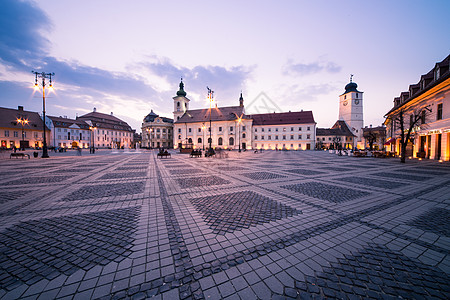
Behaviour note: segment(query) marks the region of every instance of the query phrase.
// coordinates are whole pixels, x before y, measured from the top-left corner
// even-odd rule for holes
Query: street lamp
[[[208,87],[207,86],[208,94],[208,98],[210,105],[210,111],[209,109],[210,115],[210,123],[209,130],[210,134],[209,143],[209,150],[208,148],[209,156],[210,156],[214,154],[214,150],[212,148],[212,118],[211,114],[212,108],[213,97],[214,91],[213,91]]]
[[[98,129],[94,126],[90,126],[89,128],[91,131],[91,153],[94,154],[95,152],[95,130]]]
[[[23,115],[22,116],[21,114],[19,119],[18,117],[16,121],[21,124],[22,132],[22,137],[21,150],[25,150],[25,146],[23,145],[25,145],[24,136],[24,124],[28,124],[28,119],[25,119]]]
[[[205,136],[205,131],[206,127],[204,122],[202,128],[203,134],[203,138],[202,142],[203,146],[203,151],[205,151],[205,142],[204,144]]]
[[[240,139],[241,135],[240,130],[241,126],[240,128],[240,124],[242,120],[242,119],[240,116],[237,120],[238,124],[238,132],[239,136],[238,138],[239,148],[238,152],[241,152],[241,146]]]
[[[49,73],[32,71],[33,74],[35,74],[35,90],[39,90],[38,78],[42,78],[42,85],[41,83],[43,90],[42,89],[43,99],[43,149],[42,158],[49,158],[48,153],[46,139],[46,124],[45,119],[46,115],[45,114],[45,90],[46,84],[45,79],[49,77],[49,91],[53,90],[52,81],[52,76],[56,75],[54,74],[56,73]]]

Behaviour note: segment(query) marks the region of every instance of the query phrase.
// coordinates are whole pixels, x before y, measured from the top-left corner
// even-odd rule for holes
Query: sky
[[[331,127],[338,118],[338,101],[352,73],[360,91],[364,92],[364,122],[366,126],[382,124],[384,115],[392,106],[393,100],[450,53],[450,41],[448,33],[450,29],[450,0],[349,1],[320,0],[316,1],[186,1],[47,0],[33,1],[1,0],[0,5],[0,107],[14,108],[21,104],[25,110],[42,112],[42,94],[33,91],[34,77],[31,71],[54,72],[53,83],[55,91],[46,97],[46,111],[48,115],[75,117],[88,113],[95,107],[98,112],[111,113],[127,122],[139,132],[144,117],[152,110],[161,116],[173,118],[173,100],[182,76],[191,109],[208,107],[206,86],[212,88],[218,107],[239,105],[239,96],[242,91],[246,113],[257,113],[312,110],[318,127]]]

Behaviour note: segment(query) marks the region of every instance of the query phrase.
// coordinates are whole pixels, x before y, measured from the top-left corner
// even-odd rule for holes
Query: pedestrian
[[[17,150],[17,149],[14,145],[14,149],[13,147],[14,151],[15,154]]]

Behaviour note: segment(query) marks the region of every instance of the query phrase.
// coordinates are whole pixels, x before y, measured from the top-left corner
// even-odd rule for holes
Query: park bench
[[[28,159],[30,159],[30,155],[25,153],[11,153],[10,156],[10,160],[13,157],[17,158],[21,157],[23,159],[24,157],[28,157]]]
[[[192,150],[190,154],[190,157],[201,157],[202,155],[202,151],[200,150]]]
[[[171,157],[171,154],[167,152],[167,150],[166,150],[162,152],[160,152],[157,154],[157,158]]]

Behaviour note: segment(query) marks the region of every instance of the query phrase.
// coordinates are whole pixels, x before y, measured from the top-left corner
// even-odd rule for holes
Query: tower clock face
[[[355,105],[358,105],[359,103],[359,99],[356,99],[355,101]]]
[[[345,107],[348,103],[348,101],[344,101],[343,104]]]

